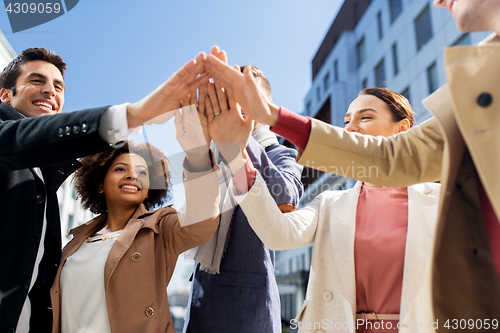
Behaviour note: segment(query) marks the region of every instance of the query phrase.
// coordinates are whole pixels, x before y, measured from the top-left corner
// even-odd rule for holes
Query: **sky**
[[[68,66],[65,79],[66,87],[64,112],[137,101],[145,96],[201,51],[209,52],[212,45],[217,45],[227,51],[229,63],[242,65],[251,64],[260,68],[271,83],[274,102],[300,113],[304,107],[304,98],[312,83],[311,62],[344,0],[320,0],[302,1],[294,0],[212,1],[190,0],[179,1],[165,0],[81,0],[72,10],[52,21],[21,32],[13,33],[6,12],[0,9],[0,28],[17,54],[30,47],[44,47],[52,50],[63,57]],[[148,129],[148,137],[152,143],[160,147],[171,157],[182,151],[175,139],[173,121],[156,128]],[[181,273],[176,272],[170,287],[182,287],[186,273],[186,264],[179,263]],[[173,187],[174,207],[179,206],[183,199],[182,185]]]

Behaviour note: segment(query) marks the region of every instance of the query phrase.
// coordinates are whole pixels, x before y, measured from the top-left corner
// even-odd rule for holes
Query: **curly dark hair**
[[[147,198],[142,202],[148,210],[165,203],[170,197],[171,188],[170,181],[169,161],[161,150],[150,144],[140,144],[136,145],[131,142],[126,142],[122,147],[85,157],[80,159],[82,166],[75,173],[73,177],[76,191],[81,200],[83,207],[90,210],[93,214],[101,214],[107,212],[107,207],[105,197],[103,193],[98,193],[98,189],[114,159],[118,156],[125,153],[132,153],[141,156],[148,163],[150,187]]]

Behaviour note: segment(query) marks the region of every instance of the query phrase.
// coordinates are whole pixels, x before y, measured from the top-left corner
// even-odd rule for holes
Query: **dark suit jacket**
[[[63,181],[81,165],[75,158],[96,153],[110,148],[109,144],[102,139],[98,132],[99,120],[104,108],[40,117],[26,118],[9,105],[1,102],[0,107],[0,203],[3,211],[0,226],[0,333],[14,332],[30,285],[38,248],[41,239],[45,202],[47,209],[47,228],[44,243],[44,255],[39,267],[39,275],[29,295],[32,307],[31,328],[37,332],[50,331],[52,316],[49,308],[50,304],[49,290],[51,286],[60,260],[61,250],[61,235],[58,205],[56,191]],[[43,183],[33,170],[32,167],[40,167],[44,179]]]
[[[249,225],[248,221],[239,205],[234,212],[230,232],[230,238],[220,266],[220,274],[210,274],[197,268],[194,275],[190,315],[190,328],[192,333],[215,333],[238,332],[281,333],[280,299],[274,273],[274,252],[264,245]],[[301,180],[302,167],[296,163],[297,151],[280,145],[271,145],[264,150],[251,136],[247,149],[250,158],[253,164],[263,177],[277,205],[288,204],[297,206],[303,192]]]

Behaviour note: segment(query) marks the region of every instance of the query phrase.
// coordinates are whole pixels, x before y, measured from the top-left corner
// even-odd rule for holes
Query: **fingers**
[[[198,110],[201,114],[206,115],[205,110],[206,112],[205,99],[207,91],[206,88],[207,88],[207,84],[203,84],[203,85],[199,87],[198,92]]]
[[[197,88],[195,87],[189,87],[191,88],[190,97],[189,105],[193,105],[197,106]]]
[[[221,86],[219,82],[215,81],[214,84],[218,102],[219,106],[221,112],[226,112],[229,108],[227,100],[227,96],[225,91],[223,87]]]
[[[201,52],[195,59],[193,59],[184,65],[179,71],[174,74],[174,76],[185,82],[191,82],[195,80],[198,74],[201,74],[205,72],[205,66],[204,61],[206,58],[205,52]]]
[[[216,89],[214,84],[209,83],[207,86],[208,95],[210,99],[211,104],[214,114],[214,115],[218,115],[221,111],[221,110],[218,99]]]
[[[235,80],[242,77],[243,75],[230,66],[211,54],[207,56],[206,62],[204,61],[206,70],[211,73],[213,77],[223,81],[226,83],[231,83]]]
[[[228,64],[227,53],[223,50],[222,49],[219,53],[219,54],[218,58],[225,63]]]
[[[213,108],[209,97],[207,96],[205,96],[205,104],[206,108],[205,113],[207,117],[207,119],[209,123],[213,120],[215,116]]]

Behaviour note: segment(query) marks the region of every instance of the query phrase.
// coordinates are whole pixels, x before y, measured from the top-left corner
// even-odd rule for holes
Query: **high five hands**
[[[234,161],[239,162],[230,164],[231,169],[236,168],[240,169],[247,157],[245,149],[254,127],[254,121],[265,124],[275,125],[279,116],[279,110],[260,89],[257,81],[252,74],[248,65],[242,74],[239,66],[232,67],[228,65],[226,51],[221,51],[217,46],[213,46],[209,55],[201,53],[168,79],[165,83],[140,101],[129,105],[127,115],[130,128],[145,123],[153,123],[164,122],[170,119],[175,113],[177,138],[183,148],[188,154],[188,160],[193,161],[201,160],[200,155],[207,156],[208,148],[212,139],[224,158],[229,162]],[[246,118],[240,113],[243,108]],[[210,76],[214,82],[209,81]]]

